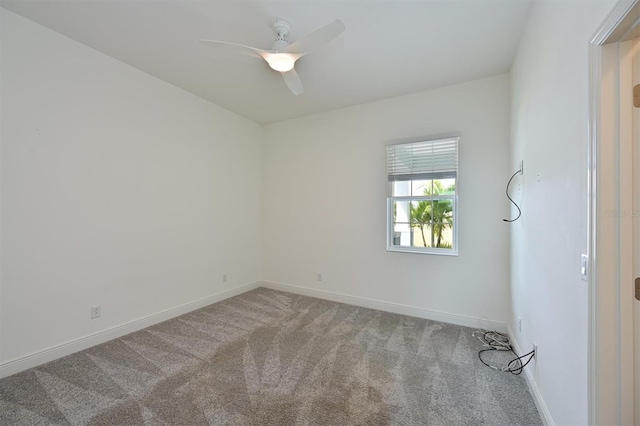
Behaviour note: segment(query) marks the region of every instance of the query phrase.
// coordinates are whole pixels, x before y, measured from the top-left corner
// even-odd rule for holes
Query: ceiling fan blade
[[[215,40],[205,40],[201,39],[200,42],[201,44],[208,45],[221,48],[232,51],[246,54],[251,56],[264,58],[265,54],[274,53],[274,51],[260,49],[249,46],[244,45],[230,42]]]
[[[304,91],[303,87],[299,76],[294,68],[287,72],[283,72],[281,73],[286,84],[294,95],[301,95]]]
[[[284,51],[288,52],[305,53],[315,49],[335,38],[347,29],[341,18],[336,20],[306,35],[288,46]]]

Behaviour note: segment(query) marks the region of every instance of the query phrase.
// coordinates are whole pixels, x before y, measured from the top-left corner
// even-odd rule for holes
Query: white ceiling
[[[435,0],[431,1],[371,0],[299,0],[273,1],[225,0],[194,1],[122,0],[118,1],[80,0],[0,0],[2,6],[119,60],[259,123],[265,124],[508,72],[531,4],[531,0]],[[276,17],[286,19],[293,26],[288,40],[292,41],[340,17],[348,28],[340,37],[299,60],[296,67],[306,92],[294,97],[278,74],[262,60],[199,44],[198,39],[219,39],[269,49],[274,38],[271,26]]]

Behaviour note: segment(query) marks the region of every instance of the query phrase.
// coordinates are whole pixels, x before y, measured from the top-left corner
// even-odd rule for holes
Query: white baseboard
[[[389,312],[432,320],[474,328],[480,327],[506,333],[506,324],[501,322],[454,314],[412,306],[349,295],[339,293],[331,292],[269,281],[262,281],[260,286],[276,290],[348,304]]]
[[[555,424],[542,395],[534,379],[533,369],[535,360],[524,368],[525,378],[526,381],[542,420],[545,426],[555,426]],[[514,336],[514,334],[510,327],[507,324],[507,333],[514,349],[518,356],[524,354]]]
[[[115,327],[86,336],[13,360],[0,364],[0,379],[88,348],[167,320],[206,306],[246,292],[259,287],[260,282],[255,282],[224,291],[150,315]]]

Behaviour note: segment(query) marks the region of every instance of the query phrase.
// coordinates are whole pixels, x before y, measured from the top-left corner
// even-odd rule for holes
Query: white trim
[[[619,163],[620,131],[620,58],[618,49],[620,42],[633,35],[640,13],[639,0],[620,0],[590,39],[589,54],[589,106],[588,211],[589,309],[588,384],[588,424],[624,424],[630,417],[629,407],[624,401],[629,392],[628,379],[624,376],[628,370],[628,331],[621,324],[627,315],[621,307],[626,303],[621,298],[621,269],[624,265],[620,262],[621,236],[620,220],[603,220],[602,209],[619,209],[621,191]]]
[[[74,353],[125,335],[212,304],[254,289],[260,285],[258,281],[221,292],[190,302],[120,325],[86,336],[0,364],[0,379]]]
[[[587,220],[587,253],[588,315],[588,423],[592,425],[598,416],[599,408],[597,388],[599,383],[598,370],[599,357],[597,356],[598,334],[597,327],[598,313],[598,301],[595,281],[595,277],[598,269],[596,265],[598,258],[596,234],[597,196],[597,169],[599,132],[601,72],[601,48],[594,44],[589,44],[589,108],[590,112],[588,133],[589,143],[587,164],[588,170],[587,189],[588,197]]]
[[[482,327],[505,333],[506,331],[506,324],[502,322],[456,314],[449,313],[396,303],[326,291],[293,285],[269,281],[262,281],[261,286],[267,288],[342,303],[410,316],[464,326],[474,328]]]
[[[603,45],[607,43],[615,43],[623,40],[629,29],[629,26],[633,24],[635,20],[631,13],[632,9],[636,6],[638,0],[620,0],[605,19],[590,41],[594,45]],[[625,18],[631,18],[625,22]]]
[[[530,364],[524,367],[524,377],[538,411],[545,426],[555,426],[555,423],[540,391],[535,381],[533,369],[536,364],[535,357]],[[517,340],[512,336],[516,336],[507,324],[507,333],[515,352],[520,355],[524,353],[519,346]]]
[[[433,255],[454,256],[459,256],[459,253],[458,253],[452,249],[447,251],[444,251],[449,249],[429,249],[415,248],[400,246],[395,246],[391,245],[393,246],[387,247],[386,251],[390,252],[407,253],[422,254]]]
[[[626,366],[630,366],[629,371],[633,371],[633,297],[631,292],[633,280],[633,219],[631,215],[618,215],[617,220],[619,236],[618,242],[619,246],[619,302],[618,309],[620,321],[620,377],[621,399],[620,406],[621,414],[621,424],[633,424],[634,375],[626,373]],[[632,40],[619,43],[620,66],[619,75],[619,100],[620,104],[618,112],[620,121],[617,169],[618,181],[618,212],[629,212],[633,210],[633,179],[625,179],[624,177],[633,176],[633,98],[632,89],[624,90],[625,87],[632,88],[634,79],[633,62],[634,58],[637,54],[637,46]],[[625,297],[625,287],[627,292],[629,297]]]

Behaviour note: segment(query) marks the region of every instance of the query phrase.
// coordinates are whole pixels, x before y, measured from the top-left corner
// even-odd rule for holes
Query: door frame
[[[629,261],[633,248],[631,234],[633,227],[632,219],[625,215],[632,197],[630,179],[624,180],[630,171],[632,124],[631,103],[631,87],[627,87],[631,77],[629,69],[631,63],[629,43],[623,43],[640,35],[640,0],[620,0],[589,41],[589,136],[588,175],[588,249],[589,319],[588,378],[589,424],[633,424],[634,409],[633,404],[633,361],[633,304],[632,287],[633,263]]]

